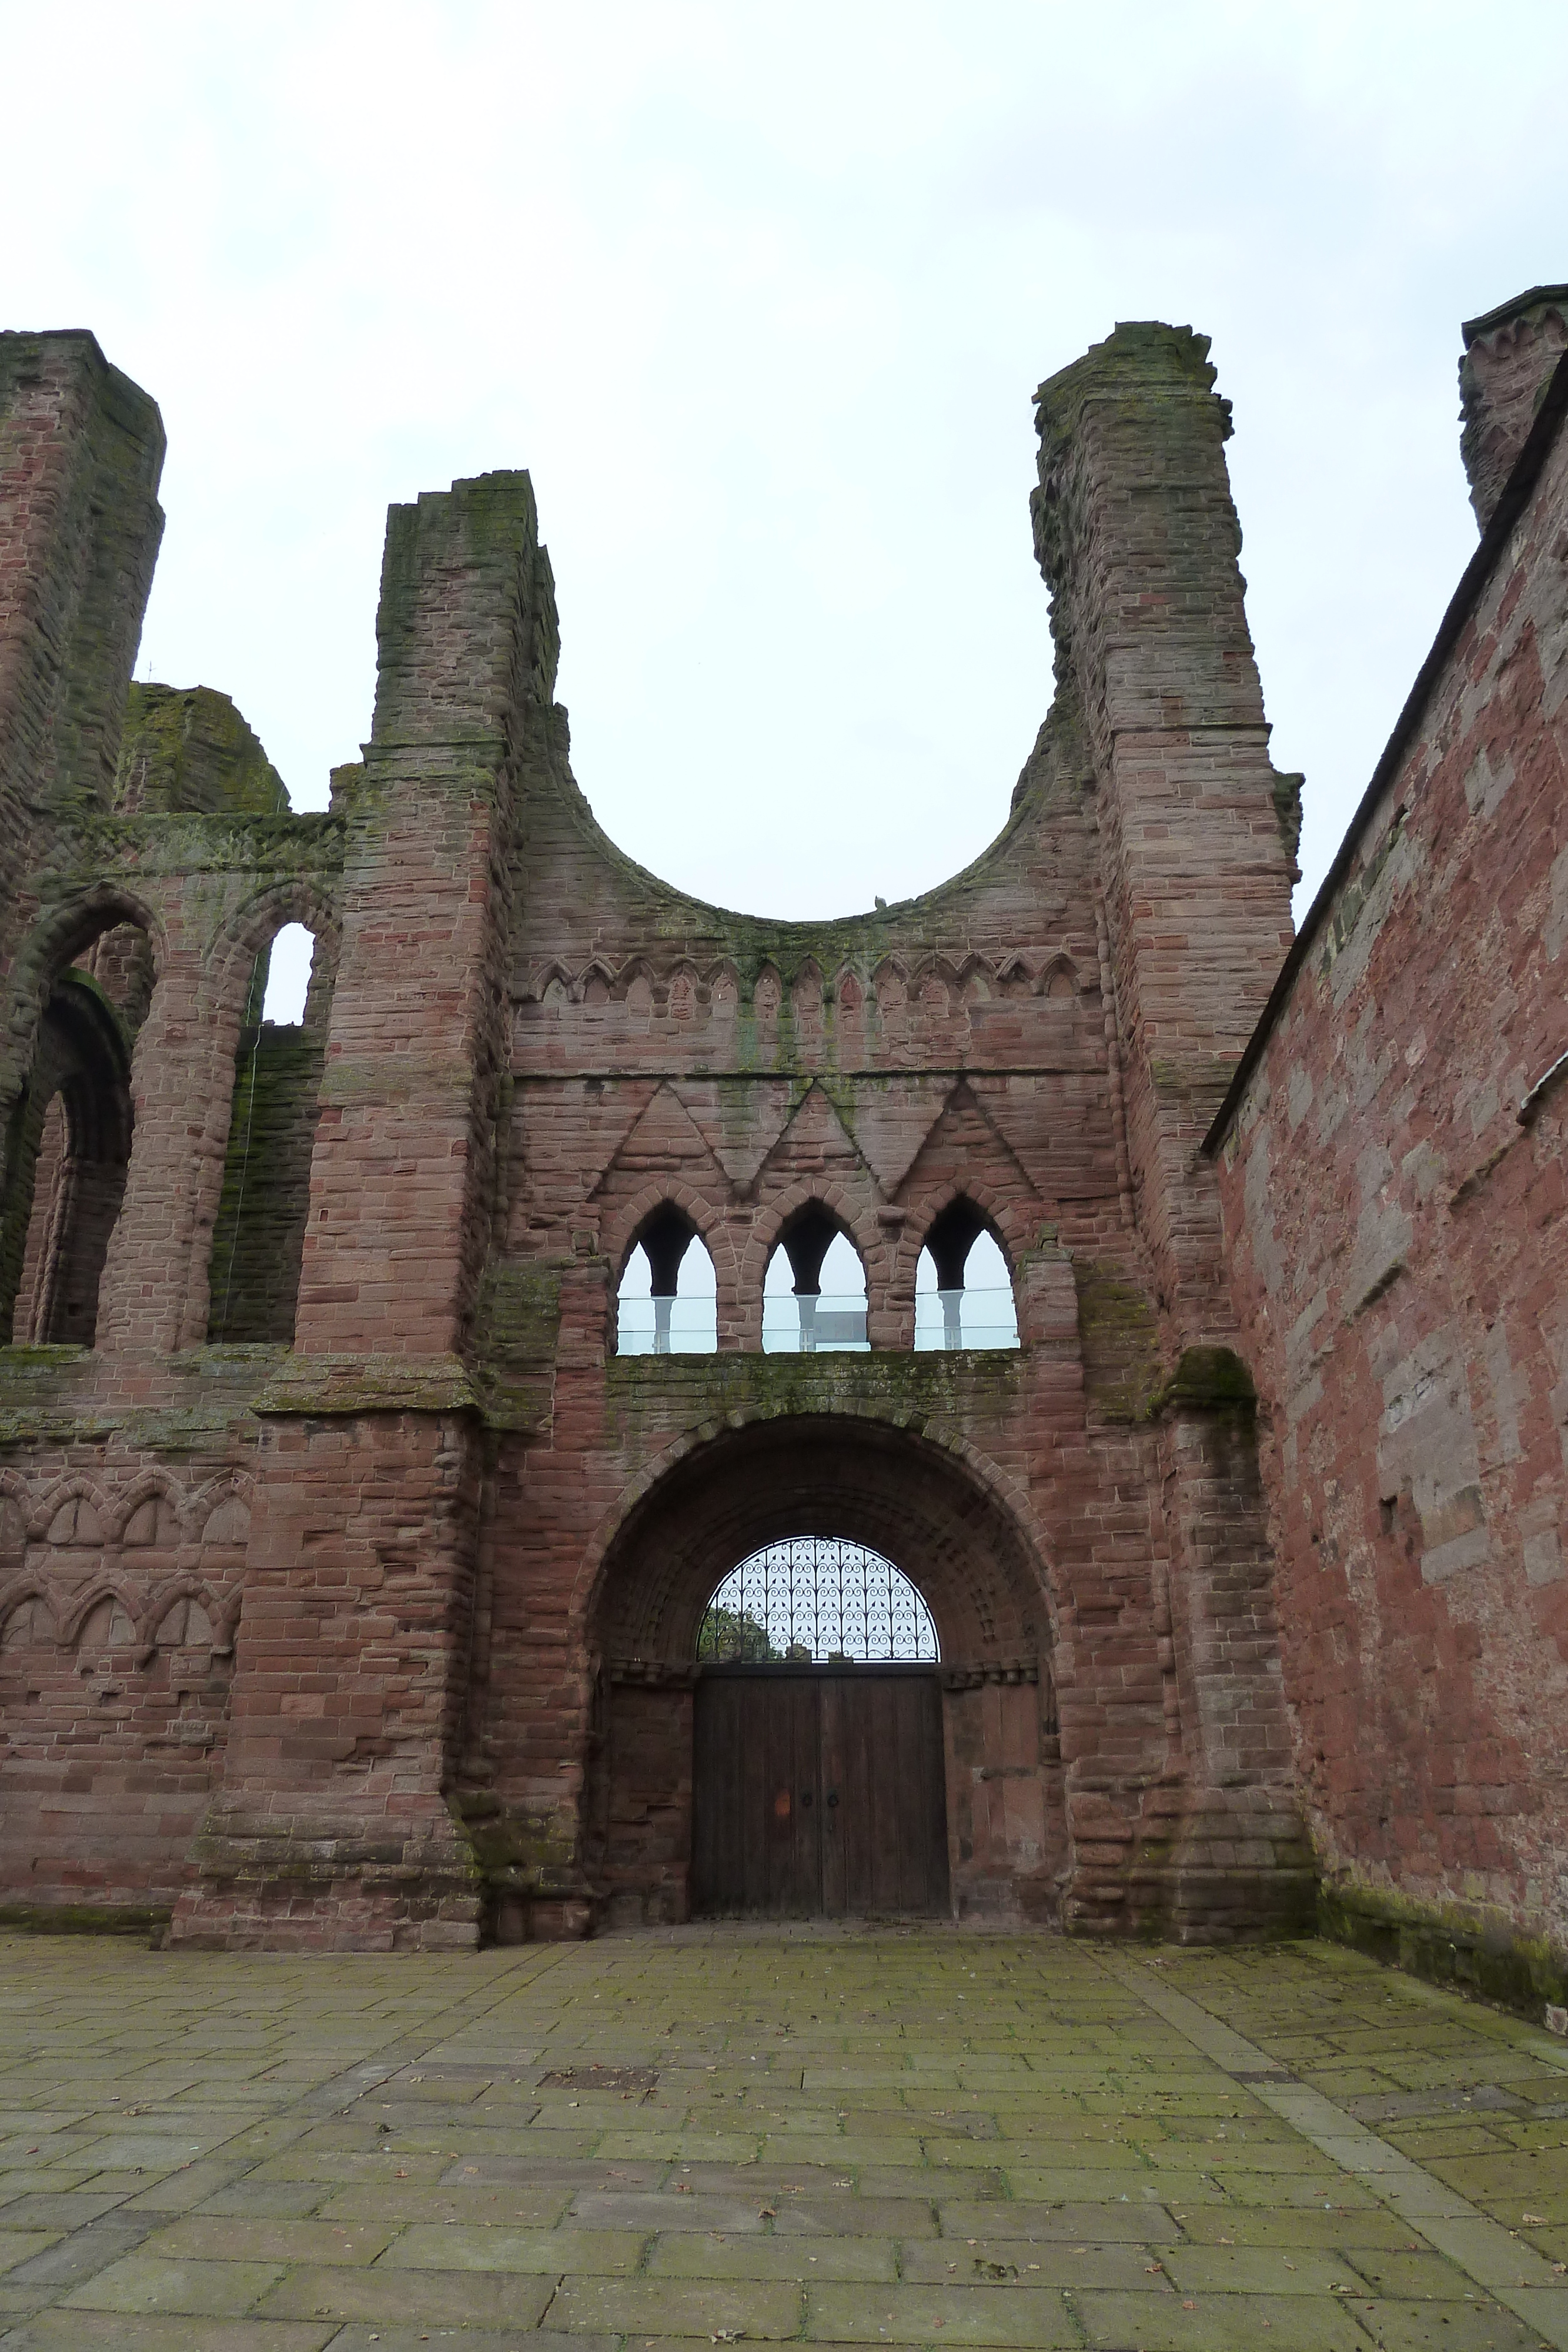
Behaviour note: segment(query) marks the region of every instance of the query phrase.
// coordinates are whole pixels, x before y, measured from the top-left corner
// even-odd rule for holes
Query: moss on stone
[[[110,1904],[29,1904],[0,1903],[0,1928],[12,1933],[131,1937],[149,1942],[155,1949],[159,1946],[173,1915],[170,1906]]]
[[[572,1892],[581,1881],[574,1841],[549,1812],[524,1812],[504,1807],[494,1798],[464,1793],[453,1800],[453,1809],[472,1851],[478,1874],[490,1886],[530,1894]]]
[[[365,1355],[307,1357],[290,1354],[254,1399],[250,1409],[258,1415],[283,1414],[316,1418],[408,1412],[442,1414],[477,1410],[478,1399],[465,1366],[454,1355],[422,1360]]]
[[[242,1034],[236,1055],[233,1105],[222,1189],[211,1247],[209,1340],[213,1343],[290,1344],[308,1205],[310,1161],[326,1044],[320,1033],[266,1024]]]
[[[1113,1422],[1134,1422],[1145,1418],[1160,1385],[1159,1329],[1152,1302],[1140,1287],[1126,1281],[1120,1270],[1075,1257],[1072,1268],[1078,1303],[1079,1329],[1088,1401],[1099,1416]]]
[[[287,793],[256,735],[227,696],[203,686],[181,690],[162,684],[132,684],[130,688],[115,784],[115,805],[126,812],[223,814],[277,815],[288,812]]]
[[[1428,1905],[1346,1878],[1322,1883],[1318,1901],[1318,1930],[1327,1937],[1431,1983],[1471,1993],[1541,2023],[1547,2005],[1568,2004],[1568,1955],[1545,1938],[1523,1936],[1500,1916],[1464,1907]]]
[[[267,880],[297,876],[332,881],[341,869],[347,828],[343,816],[323,813],[252,814],[225,811],[216,813],[86,814],[59,835],[48,859],[38,867],[39,891],[46,900],[120,870],[180,877],[232,873]]]
[[[474,1379],[486,1420],[491,1426],[527,1432],[545,1426],[549,1419],[560,1317],[560,1289],[567,1274],[580,1270],[580,1259],[539,1257],[491,1265],[483,1282],[475,1320]]]
[[[1013,1409],[1028,1367],[1023,1352],[1010,1349],[914,1352],[892,1349],[862,1353],[764,1354],[749,1350],[710,1356],[632,1356],[608,1360],[606,1410],[618,1439],[632,1440],[647,1423],[663,1424],[674,1412],[718,1426],[732,1413],[759,1420],[778,1416],[845,1414],[876,1419],[921,1433],[928,1423],[960,1420],[992,1407],[1000,1415]]]
[[[1153,1414],[1173,1408],[1213,1411],[1234,1410],[1254,1411],[1257,1403],[1257,1391],[1247,1366],[1233,1350],[1223,1347],[1195,1347],[1185,1350],[1171,1379],[1150,1399],[1148,1410]]]

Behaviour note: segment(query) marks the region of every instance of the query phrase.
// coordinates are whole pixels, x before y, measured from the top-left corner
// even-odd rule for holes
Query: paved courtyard
[[[570,2336],[572,2349],[780,2340],[928,2347],[1405,2348],[1568,2346],[1568,2044],[1318,1944],[1268,1954],[1178,1955],[932,1928],[849,1932],[695,1930],[448,1959],[169,1956],[99,1940],[0,1939],[0,2345],[164,2352],[389,2352],[458,2339],[478,2352]]]

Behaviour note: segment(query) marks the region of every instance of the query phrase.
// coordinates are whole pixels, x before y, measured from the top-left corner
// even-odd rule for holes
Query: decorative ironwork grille
[[[702,1660],[757,1663],[935,1662],[940,1656],[936,1628],[926,1605],[909,1579],[887,1559],[865,1546],[837,1538],[797,1538],[767,1546],[729,1572],[713,1594],[699,1632],[696,1655]]]

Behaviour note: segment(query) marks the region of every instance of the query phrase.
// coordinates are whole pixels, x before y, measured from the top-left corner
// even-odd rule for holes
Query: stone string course
[[[1370,924],[1316,989],[1301,1066],[1355,1060],[1358,1108],[1302,1153],[1273,1131],[1295,1073],[1257,1069],[1226,1158],[1203,1153],[1288,956],[1300,781],[1271,767],[1207,343],[1186,330],[1126,325],[1040,389],[1036,546],[1053,600],[1057,692],[991,849],[925,898],[834,923],[771,924],[692,901],[633,865],[600,832],[570,772],[553,585],[527,475],[492,473],[390,513],[371,738],[320,815],[297,817],[240,714],[208,688],[127,688],[157,538],[157,412],[80,336],[0,336],[0,951],[3,955],[0,1429],[0,1901],[32,1917],[157,1914],[184,1944],[434,1950],[685,1919],[690,1904],[692,1654],[707,1596],[745,1551],[787,1534],[843,1534],[894,1557],[925,1592],[941,1638],[951,1882],[963,1916],[1203,1941],[1274,1935],[1311,1921],[1320,1863],[1392,1885],[1415,1845],[1374,1822],[1373,1782],[1397,1758],[1403,1821],[1438,1820],[1438,1769],[1488,1791],[1488,1832],[1419,1864],[1422,1899],[1464,1901],[1477,1866],[1497,1917],[1562,1942],[1559,1799],[1521,1741],[1552,1630],[1509,1597],[1520,1559],[1549,1610],[1556,1487],[1519,1471],[1504,1507],[1436,1496],[1433,1542],[1487,1537],[1453,1746],[1400,1725],[1374,1750],[1379,1640],[1326,1671],[1330,1621],[1299,1551],[1377,1423],[1358,1393],[1289,1454],[1277,1294],[1330,1251],[1366,1152],[1409,1111],[1374,1081],[1366,1016],[1396,992],[1364,971]],[[1534,1024],[1500,1062],[1491,1031],[1465,1040],[1477,1071],[1539,1070],[1563,1047],[1538,987],[1553,950],[1552,694],[1564,613],[1554,456],[1456,690],[1469,749],[1425,755],[1446,891],[1421,903],[1436,990],[1466,888],[1507,933],[1480,1021]],[[850,1236],[866,1270],[869,1355],[763,1355],[763,1276],[789,1221],[810,1210]],[[934,1220],[967,1202],[1005,1252],[1019,1312],[1018,1351],[914,1354],[915,1265]],[[701,1235],[716,1275],[717,1351],[708,1358],[616,1355],[616,1286],[648,1220],[674,1206]],[[1473,1334],[1417,1320],[1376,1377],[1449,1398]],[[267,950],[290,920],[318,938],[303,1027],[260,1023]],[[1548,1195],[1524,1187],[1517,1225],[1484,1244],[1533,1298],[1552,1294]],[[1500,1200],[1552,1150],[1551,1108],[1482,1180]],[[1387,1637],[1418,1681],[1450,1638],[1430,1614]],[[1378,905],[1410,882],[1421,824],[1412,784]],[[1490,463],[1518,407],[1491,418],[1483,334],[1468,362]],[[1394,1515],[1427,1508],[1418,1409]],[[86,1287],[91,1321],[65,1329],[41,1301]],[[1362,1289],[1400,1312],[1374,1240]],[[1517,1391],[1518,1460],[1543,1444]],[[1428,1450],[1462,1463],[1439,1404]]]

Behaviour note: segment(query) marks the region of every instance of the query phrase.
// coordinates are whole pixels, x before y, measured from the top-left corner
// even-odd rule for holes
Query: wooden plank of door
[[[824,1915],[842,1917],[850,1908],[848,1895],[845,1794],[846,1780],[844,1748],[847,1720],[852,1712],[853,1685],[846,1676],[830,1674],[822,1678],[821,1688],[821,1728],[820,1780],[821,1784],[821,1906]]]
[[[737,1677],[729,1684],[736,1712],[736,1777],[738,1784],[741,1849],[741,1909],[751,1914],[772,1910],[779,1831],[771,1811],[778,1770],[777,1710],[767,1685]]]
[[[822,1680],[819,1675],[805,1675],[792,1681],[795,1773],[795,1873],[792,1895],[792,1916],[810,1916],[820,1915],[823,1905],[822,1811],[821,1799]]]
[[[873,1793],[869,1907],[881,1911],[898,1911],[904,1903],[903,1845],[907,1833],[907,1790],[903,1778],[910,1761],[905,1730],[906,1696],[912,1685],[901,1678],[878,1678],[868,1690],[868,1735]]]
[[[936,1675],[911,1682],[913,1748],[910,1776],[912,1818],[911,1851],[919,1855],[919,1871],[912,1875],[912,1906],[932,1914],[946,1914],[949,1907],[946,1808],[941,1689]]]
[[[741,1893],[734,1688],[721,1681],[704,1680],[697,1685],[694,1711],[693,1877],[695,1909],[707,1915],[737,1907]]]
[[[700,1685],[695,1695],[693,1727],[693,1775],[692,1842],[690,1895],[694,1914],[700,1915],[710,1907],[714,1880],[714,1823],[711,1794],[716,1782],[712,1764],[712,1716],[708,1695]]]
[[[754,1894],[748,1883],[748,1908],[777,1916],[784,1910],[791,1871],[793,1827],[787,1797],[792,1772],[792,1740],[787,1696],[779,1685],[760,1679],[737,1685],[742,1699],[738,1732],[747,1759],[747,1822],[758,1856],[758,1882]]]
[[[870,1677],[846,1677],[843,1694],[844,1722],[842,1803],[840,1809],[845,1822],[845,1908],[856,1916],[874,1907],[876,1817],[876,1761],[872,1717],[873,1684]]]

